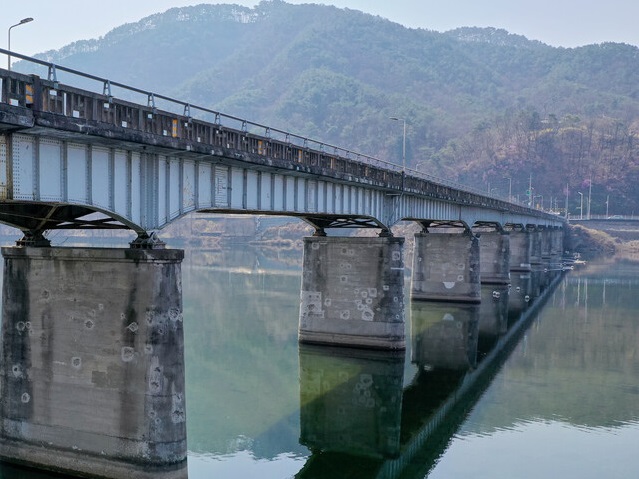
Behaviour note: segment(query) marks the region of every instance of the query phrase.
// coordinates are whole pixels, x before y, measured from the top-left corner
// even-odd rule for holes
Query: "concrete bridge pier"
[[[505,231],[491,231],[489,232],[483,232],[479,235],[480,255],[480,280],[482,284],[508,284],[510,281],[510,237]]]
[[[509,269],[514,272],[527,271],[531,271],[531,250],[532,248],[531,233],[525,229],[516,229],[511,231],[509,236],[510,240],[510,256]]]
[[[564,237],[563,230],[558,228],[550,229],[551,235],[551,254],[560,258],[563,256],[564,249],[563,244]]]
[[[531,245],[530,260],[531,265],[538,265],[543,264],[542,251],[542,238],[543,234],[541,229],[536,228],[529,228]]]
[[[92,477],[125,478],[186,478],[186,438],[181,280],[182,250],[174,250],[25,247],[2,248],[4,272],[0,374],[0,455],[3,459],[39,468]]]
[[[480,252],[479,239],[470,230],[466,230],[462,233],[435,233],[424,232],[415,234],[415,250],[414,254],[411,292],[413,300],[446,301],[479,303],[481,299],[480,268]]]
[[[304,343],[313,343],[385,349],[405,349],[404,295],[403,291],[404,279],[403,245],[405,239],[387,236],[358,238],[345,237],[314,236],[305,238],[299,329],[299,340]]]
[[[549,229],[543,229],[540,231],[541,235],[541,254],[542,260],[545,264],[551,262],[552,254],[552,239],[553,231]]]

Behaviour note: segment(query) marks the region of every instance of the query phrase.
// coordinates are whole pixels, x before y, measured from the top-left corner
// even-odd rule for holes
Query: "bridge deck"
[[[373,227],[385,230],[402,219],[427,220],[426,225],[436,222],[455,222],[467,227],[479,224],[563,226],[562,218],[483,194],[466,187],[441,180],[381,160],[175,100],[26,57],[14,55],[48,68],[48,78],[0,70],[0,199],[3,203],[1,221],[35,233],[54,228],[130,228],[140,233],[158,229],[190,211],[294,215],[302,217],[321,230],[333,227]],[[56,71],[70,72],[83,81],[101,81],[102,94],[58,83]],[[146,105],[115,98],[112,90],[117,85],[126,95],[146,95]],[[182,114],[156,108],[158,99],[183,109]],[[210,121],[192,117],[193,110]]]

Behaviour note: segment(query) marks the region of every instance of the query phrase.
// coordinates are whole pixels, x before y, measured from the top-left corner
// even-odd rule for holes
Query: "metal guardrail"
[[[639,221],[639,216],[635,215],[609,215],[593,214],[589,216],[585,215],[582,217],[579,215],[570,215],[568,218],[570,222],[591,221],[599,221],[603,220],[608,221],[619,221],[617,222],[626,221]]]
[[[422,180],[430,183],[435,187],[445,187],[488,200],[493,205],[500,203],[503,208],[516,208],[538,216],[548,214],[471,187],[434,176],[368,155],[276,128],[268,126],[160,94],[135,87],[0,48],[0,54],[8,55],[47,68],[47,77],[46,84],[53,99],[49,101],[51,108],[45,111],[81,117],[80,111],[74,109],[73,105],[55,98],[60,87],[58,73],[61,72],[100,83],[103,91],[92,92],[104,100],[104,109],[108,111],[111,104],[117,104],[130,109],[143,109],[142,104],[115,99],[113,92],[116,87],[130,94],[144,95],[147,104],[146,109],[152,112],[154,116],[165,116],[170,122],[165,121],[155,133],[181,138],[182,126],[200,123],[218,127],[218,131],[237,133],[238,143],[241,135],[244,142],[249,135],[254,136],[254,150],[261,152],[263,146],[260,141],[295,147],[298,152],[303,151],[317,154],[320,158],[329,157],[332,161],[328,163],[334,166],[337,162],[362,164],[390,172],[404,184],[410,185],[412,179]],[[24,91],[14,91],[12,96],[9,88],[2,87],[3,93],[2,102],[24,106],[34,101],[33,93],[25,83]],[[125,118],[134,120],[129,125],[129,121],[120,119],[120,125],[135,129],[136,122],[143,123],[129,112]],[[0,69],[0,80],[25,75]],[[212,122],[199,121],[193,117],[193,112],[199,112],[202,116],[213,118]],[[80,95],[83,91],[65,84],[64,91]],[[160,100],[168,109],[159,111],[156,104]],[[342,166],[342,170],[349,172],[350,168]],[[263,134],[256,133],[261,130]]]

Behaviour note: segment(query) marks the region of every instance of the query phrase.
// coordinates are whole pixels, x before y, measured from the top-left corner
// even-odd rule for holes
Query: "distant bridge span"
[[[27,242],[44,240],[43,232],[54,229],[129,228],[143,238],[189,212],[270,214],[301,217],[323,235],[326,228],[351,227],[379,228],[382,235],[390,234],[390,227],[403,219],[418,221],[426,227],[437,224],[454,224],[469,228],[479,225],[534,227],[563,227],[563,218],[485,195],[475,190],[409,170],[404,171],[395,164],[179,101],[13,53],[10,55],[35,63],[34,69],[45,67],[47,79],[0,69],[2,99],[0,109],[0,221],[23,230]],[[58,83],[57,72],[72,74],[78,83],[100,82],[102,94]],[[146,105],[114,98],[112,91],[118,87],[123,96],[145,95]],[[182,110],[180,114],[158,108],[155,102]],[[211,121],[193,118],[192,111]]]

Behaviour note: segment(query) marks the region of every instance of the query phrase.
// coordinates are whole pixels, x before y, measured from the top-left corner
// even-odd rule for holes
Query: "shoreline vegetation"
[[[578,252],[585,258],[589,259],[606,256],[607,257],[613,256],[622,259],[639,261],[639,239],[624,240],[601,230],[587,228],[581,225],[570,225],[569,240],[567,244],[570,251]]]

